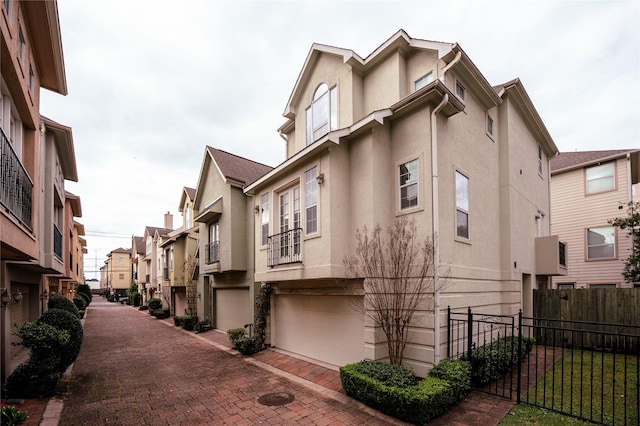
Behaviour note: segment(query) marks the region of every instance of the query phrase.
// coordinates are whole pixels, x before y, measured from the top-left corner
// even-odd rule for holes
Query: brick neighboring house
[[[633,285],[624,281],[622,274],[625,261],[631,254],[632,242],[626,231],[618,229],[608,224],[608,220],[626,216],[627,204],[631,201],[640,201],[640,195],[637,190],[637,185],[640,180],[640,149],[617,150],[585,151],[562,153],[551,160],[551,183],[552,231],[568,243],[569,251],[567,259],[568,275],[553,278],[553,288],[587,288],[608,287],[625,288]]]
[[[286,161],[243,189],[253,199],[247,210],[254,221],[255,284],[270,284],[273,290],[268,340],[271,346],[337,366],[362,359],[385,359],[387,355],[382,333],[352,307],[349,299],[367,297],[362,279],[359,290],[347,291],[340,283],[345,275],[343,259],[354,252],[356,228],[390,225],[396,217],[404,216],[416,221],[420,240],[432,236],[436,242],[437,286],[432,313],[425,309],[411,328],[411,340],[405,352],[405,363],[421,375],[446,355],[446,308],[463,309],[470,305],[476,312],[513,315],[521,308],[531,313],[533,288],[550,286],[552,276],[566,273],[561,257],[563,245],[550,231],[549,162],[559,151],[519,79],[493,87],[458,44],[414,39],[401,29],[365,58],[348,49],[313,43],[284,110],[285,123],[278,129],[286,143]]]

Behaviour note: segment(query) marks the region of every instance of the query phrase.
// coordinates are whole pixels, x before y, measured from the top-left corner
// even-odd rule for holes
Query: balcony
[[[212,242],[205,246],[205,261],[207,265],[220,261],[219,252],[219,241],[214,241],[216,242]]]
[[[0,128],[0,204],[25,227],[32,231],[32,211],[33,183],[4,133]]]
[[[536,270],[536,275],[567,275],[566,244],[559,241],[559,236],[553,235],[554,236],[541,237],[535,238]]]
[[[61,232],[56,225],[54,225],[53,230],[53,247],[54,255],[60,260],[62,260],[62,255],[63,247],[62,234]]]
[[[297,228],[277,234],[268,237],[268,267],[275,267],[273,266],[302,262],[301,253],[301,238],[302,228]]]

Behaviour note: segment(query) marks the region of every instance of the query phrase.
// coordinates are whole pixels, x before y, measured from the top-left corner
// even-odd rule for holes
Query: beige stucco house
[[[107,269],[107,284],[110,294],[118,296],[128,296],[127,290],[130,288],[132,280],[132,268],[131,249],[127,249],[120,247],[107,254],[107,259],[106,263]]]
[[[154,298],[163,299],[162,286],[163,273],[162,269],[163,265],[161,244],[173,230],[173,215],[168,212],[164,214],[164,227],[158,227],[146,226],[143,234],[143,238],[145,245],[145,252],[143,260],[145,264],[144,269],[146,273],[144,278],[145,292],[145,301]],[[162,301],[168,306],[169,303]]]
[[[163,269],[163,295],[169,302],[171,315],[197,315],[196,306],[197,293],[196,289],[197,277],[196,264],[197,266],[196,253],[198,244],[197,231],[194,227],[193,214],[193,199],[195,195],[195,189],[183,186],[178,209],[182,216],[182,226],[168,233],[166,239],[159,245],[162,251]]]
[[[147,263],[144,261],[146,249],[146,245],[143,237],[139,236],[132,236],[132,267],[133,279],[138,289],[138,292],[141,296],[140,304],[142,305],[147,303],[146,281],[147,269],[146,270]]]
[[[66,191],[64,185],[67,180],[78,181],[71,128],[40,115],[40,92],[43,88],[63,95],[67,94],[65,70],[57,5],[57,1],[24,1],[11,0],[0,3],[0,57],[1,67],[0,90],[0,290],[3,302],[0,308],[0,374],[2,383],[17,365],[10,360],[20,347],[10,345],[14,324],[37,319],[46,308],[48,294],[63,290],[71,290],[82,275],[83,227],[73,219],[81,216],[80,198]]]
[[[568,244],[569,248],[567,259],[568,275],[553,278],[553,288],[587,288],[608,287],[625,288],[633,285],[624,281],[622,274],[625,261],[631,254],[632,242],[627,232],[616,228],[608,223],[610,219],[627,216],[628,202],[640,200],[637,190],[637,185],[640,180],[640,150],[636,149],[618,150],[586,151],[562,153],[551,161],[551,181],[552,231]]]
[[[200,318],[209,318],[215,328],[224,331],[254,322],[254,306],[255,294],[260,284],[254,281],[254,224],[256,216],[251,198],[244,193],[243,189],[250,183],[271,170],[271,167],[207,146],[204,155],[193,202],[193,213],[199,236],[198,261],[197,311]]]
[[[550,285],[550,276],[567,272],[560,260],[562,243],[550,233],[549,159],[559,152],[519,79],[493,87],[458,44],[427,41],[410,37],[405,31],[399,31],[364,58],[351,50],[313,43],[284,110],[285,123],[278,129],[286,145],[286,161],[246,187],[243,193],[253,197],[249,212],[254,215],[255,284],[271,284],[272,296],[269,343],[277,348],[337,366],[364,358],[385,359],[388,353],[380,332],[353,308],[349,298],[362,298],[363,287],[350,291],[340,284],[345,275],[343,259],[354,252],[356,229],[390,226],[401,215],[416,221],[420,240],[433,236],[437,263],[435,305],[412,325],[412,339],[405,353],[405,363],[423,376],[429,367],[446,356],[446,308],[461,309],[471,306],[476,312],[515,315],[521,307],[530,314],[533,288]]]

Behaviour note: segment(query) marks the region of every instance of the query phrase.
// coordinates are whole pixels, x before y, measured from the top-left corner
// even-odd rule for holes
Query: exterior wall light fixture
[[[324,173],[320,173],[316,178],[316,180],[319,185],[322,185],[324,181]]]

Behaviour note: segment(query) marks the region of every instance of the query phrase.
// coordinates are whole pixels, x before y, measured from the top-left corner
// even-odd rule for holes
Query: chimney
[[[168,210],[167,213],[164,214],[164,228],[173,230],[173,216]]]

